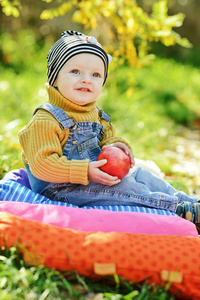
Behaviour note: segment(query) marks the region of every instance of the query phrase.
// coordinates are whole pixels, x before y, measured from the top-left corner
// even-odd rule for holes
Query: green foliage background
[[[187,47],[191,46],[187,39],[181,37],[173,29],[181,26],[184,18],[183,14],[179,13],[173,16],[168,16],[167,1],[156,1],[152,14],[148,15],[138,7],[133,5],[134,1],[105,1],[101,0],[89,1],[55,1],[47,0],[47,5],[52,4],[51,8],[44,9],[41,17],[45,19],[62,15],[68,11],[75,22],[74,29],[81,30],[97,35],[113,56],[113,61],[110,67],[109,76],[99,101],[99,106],[110,114],[118,134],[126,138],[132,146],[135,157],[146,160],[153,160],[169,177],[181,179],[194,193],[198,193],[200,184],[200,173],[195,176],[189,175],[188,170],[181,174],[174,171],[173,167],[180,158],[180,153],[176,151],[181,146],[187,161],[195,160],[197,167],[200,160],[200,144],[196,141],[196,157],[190,147],[186,148],[180,142],[194,134],[200,138],[200,107],[199,103],[200,91],[200,51],[196,49],[182,49],[180,45]],[[44,85],[46,81],[46,58],[49,48],[54,41],[55,35],[49,38],[38,36],[37,29],[27,25],[27,29],[17,30],[5,30],[0,32],[0,118],[1,122],[0,133],[0,179],[10,170],[23,167],[21,160],[21,151],[17,136],[18,131],[29,121],[35,108],[45,102],[47,97]],[[41,267],[26,267],[19,253],[14,249],[1,249],[0,256],[0,296],[1,300],[22,299],[78,299],[86,299],[71,283],[79,283],[86,294],[90,291],[97,292],[105,292],[101,299],[174,299],[176,297],[168,294],[168,285],[164,288],[142,284],[135,287],[126,283],[121,287],[118,283],[115,287],[100,283],[98,287],[92,282],[87,283],[91,288],[87,287],[86,280],[79,277],[74,278],[69,284],[58,272]],[[0,4],[6,15],[13,21],[12,16],[20,18],[21,4],[19,0],[12,1],[2,0]],[[110,34],[107,39],[99,28]],[[180,44],[169,49],[164,46]],[[122,11],[120,16],[120,7]]]

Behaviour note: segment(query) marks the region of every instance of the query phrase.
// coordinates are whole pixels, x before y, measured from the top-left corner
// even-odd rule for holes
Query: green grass
[[[146,159],[151,155],[156,156],[168,143],[168,136],[178,133],[179,126],[191,126],[195,118],[200,116],[199,98],[200,92],[200,88],[199,84],[200,76],[199,70],[188,65],[184,66],[176,61],[162,58],[156,58],[152,66],[137,70],[131,69],[125,66],[112,73],[106,92],[106,96],[103,98],[102,105],[105,110],[111,113],[114,122],[120,134],[126,137],[131,143],[137,154]],[[114,106],[112,100],[114,98]]]
[[[165,150],[175,153],[177,144],[175,138],[183,136],[186,129],[193,128],[194,120],[200,117],[199,97],[200,93],[200,73],[197,67],[188,62],[181,63],[172,59],[161,58],[157,57],[151,66],[147,66],[141,69],[135,69],[124,65],[111,70],[106,84],[99,100],[99,105],[112,116],[112,120],[117,130],[117,135],[122,136],[130,142],[136,157],[142,159],[155,161],[165,173],[179,176],[171,169],[176,162],[176,156],[167,156]],[[10,170],[23,167],[21,160],[21,151],[17,136],[18,131],[29,121],[35,108],[46,101],[45,83],[46,79],[46,57],[49,47],[44,43],[36,43],[36,37],[29,31],[18,32],[14,38],[5,33],[1,36],[2,46],[0,69],[0,74],[3,74],[0,81],[0,117],[1,121],[0,136],[0,179]],[[63,274],[43,266],[37,267],[26,266],[17,249],[13,248],[9,250],[3,249],[0,254],[0,300],[42,299],[85,299],[92,295],[94,300],[96,293],[103,299],[115,300],[120,299],[157,299],[162,300],[176,298],[168,292],[169,285],[164,288],[153,285],[128,283],[118,279],[96,281],[73,274]],[[181,174],[183,180],[188,185],[188,174],[184,178]]]
[[[146,160],[153,160],[161,169],[166,174],[172,175],[181,180],[188,185],[188,173],[182,174],[173,170],[173,166],[177,163],[177,153],[176,149],[179,144],[177,137],[185,137],[187,130],[194,130],[194,121],[200,119],[200,108],[199,104],[200,90],[199,79],[200,81],[200,73],[198,68],[189,64],[183,64],[172,59],[161,58],[157,57],[151,66],[147,66],[141,69],[132,69],[126,66],[118,68],[110,74],[109,80],[105,88],[104,93],[100,101],[101,105],[107,112],[111,114],[113,122],[117,129],[117,134],[127,139],[131,144],[135,157]],[[193,178],[189,178],[193,191],[195,188]],[[191,156],[190,150],[185,155],[187,160]],[[169,154],[173,152],[173,156]]]

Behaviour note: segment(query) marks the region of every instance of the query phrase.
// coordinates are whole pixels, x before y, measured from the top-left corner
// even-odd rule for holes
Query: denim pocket
[[[90,161],[96,161],[99,154],[100,154],[101,150],[101,148],[100,147],[96,147],[92,149],[91,149],[88,151],[90,159],[92,160]]]
[[[92,161],[96,161],[97,157],[101,151],[101,149],[98,144],[98,140],[97,137],[96,137],[82,143],[77,147],[78,149],[79,156],[81,160],[88,159],[90,159]]]

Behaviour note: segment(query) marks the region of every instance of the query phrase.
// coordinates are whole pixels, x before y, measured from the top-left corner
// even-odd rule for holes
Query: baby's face
[[[83,53],[84,54],[79,54],[71,58],[65,65],[58,74],[55,85],[63,96],[72,102],[79,105],[85,105],[92,102],[96,101],[100,94],[104,80],[104,65],[103,61],[99,56],[91,54]]]

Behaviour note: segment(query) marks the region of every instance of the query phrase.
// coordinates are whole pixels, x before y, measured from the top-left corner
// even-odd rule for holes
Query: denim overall
[[[144,206],[161,209],[169,210],[175,212],[178,204],[183,201],[188,201],[192,203],[197,201],[195,197],[190,197],[183,192],[177,191],[169,184],[156,176],[147,170],[142,168],[138,168],[131,174],[129,174],[116,185],[110,186],[103,185],[92,181],[86,186],[81,184],[63,183],[51,183],[35,178],[26,164],[27,172],[32,190],[43,195],[52,200],[67,202],[81,207],[86,205],[90,206],[99,205],[131,205]],[[104,137],[105,128],[100,124],[92,121],[86,122],[76,122],[68,117],[64,110],[47,103],[37,108],[35,112],[39,109],[44,109],[54,116],[63,130],[69,129],[69,136],[65,145],[63,153],[69,160],[81,160],[88,159],[95,162],[101,150],[99,143]],[[110,116],[99,109],[99,117],[110,122]]]

